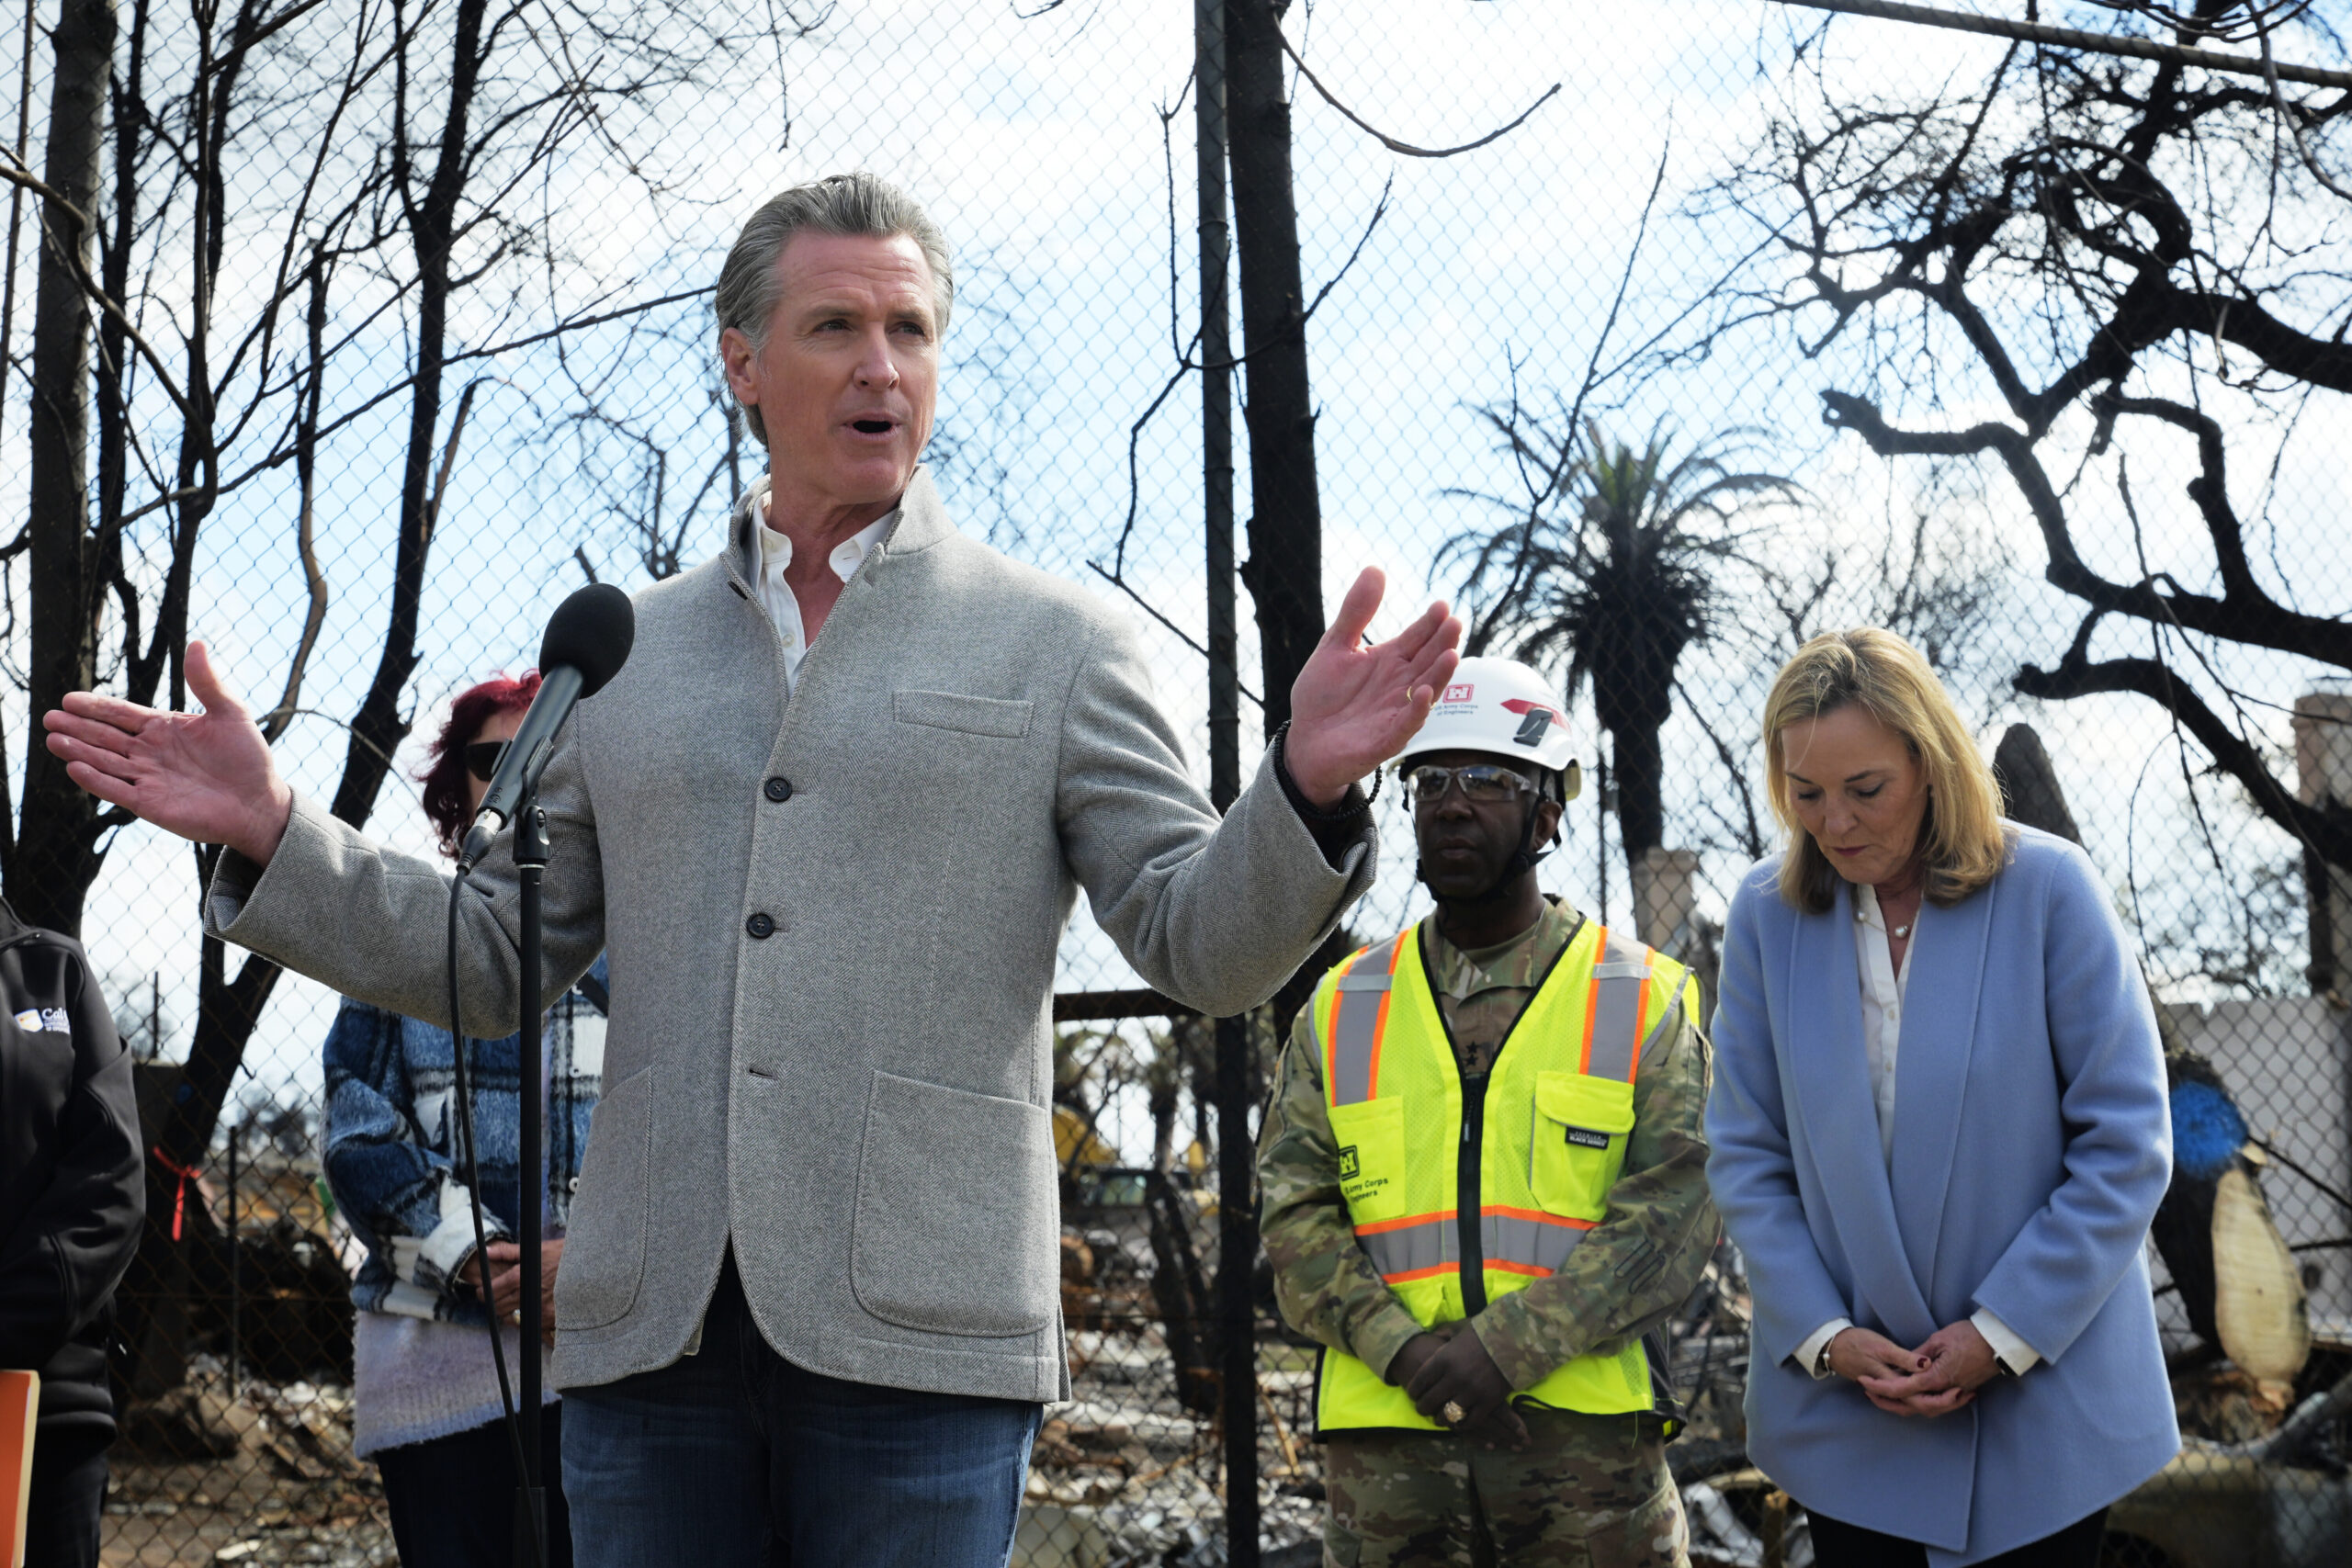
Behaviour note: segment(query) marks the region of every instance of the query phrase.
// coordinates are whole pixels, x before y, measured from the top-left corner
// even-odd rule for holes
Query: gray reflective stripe
[[[1392,986],[1393,976],[1384,968],[1374,973],[1364,973],[1359,968],[1339,977],[1335,983],[1335,989],[1339,991],[1388,991]]]
[[[1584,1230],[1509,1215],[1487,1214],[1481,1217],[1482,1244],[1487,1263],[1504,1262],[1557,1271],[1587,1234]]]
[[[1357,1236],[1361,1245],[1383,1278],[1459,1263],[1458,1233],[1455,1221],[1450,1217]]]
[[[1652,1063],[1659,1046],[1678,1032],[1685,1019],[1684,990],[1679,987],[1662,1016],[1650,1024],[1640,1048],[1640,1062]],[[1689,984],[1686,976],[1684,987]]]
[[[1368,950],[1336,983],[1330,1097],[1333,1105],[1361,1102],[1373,1098],[1372,1068],[1384,993],[1387,992],[1397,944],[1403,941],[1402,932],[1388,942]],[[1368,978],[1378,976],[1377,987],[1349,984],[1360,976]]]
[[[1641,944],[1626,942],[1611,930],[1605,936],[1605,961],[1595,965],[1593,982],[1596,993],[1588,1060],[1589,1076],[1628,1082],[1634,1077],[1644,994],[1649,976],[1648,952]]]

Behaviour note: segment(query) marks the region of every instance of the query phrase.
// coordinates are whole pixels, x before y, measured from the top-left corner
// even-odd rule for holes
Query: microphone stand
[[[545,1492],[542,1471],[542,1233],[547,1188],[544,1158],[542,1064],[543,874],[550,859],[546,814],[534,791],[516,814],[514,852],[520,877],[519,1186],[518,1210],[521,1276],[520,1425],[524,1471],[519,1482],[514,1519],[514,1559],[518,1568],[539,1568],[547,1562]]]

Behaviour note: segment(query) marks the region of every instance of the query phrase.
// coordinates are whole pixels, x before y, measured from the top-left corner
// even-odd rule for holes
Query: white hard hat
[[[1573,799],[1580,790],[1581,773],[1577,744],[1567,716],[1544,678],[1536,670],[1517,660],[1477,657],[1462,659],[1424,724],[1396,759],[1401,771],[1418,757],[1442,751],[1468,750],[1515,760],[1562,774],[1562,799]]]

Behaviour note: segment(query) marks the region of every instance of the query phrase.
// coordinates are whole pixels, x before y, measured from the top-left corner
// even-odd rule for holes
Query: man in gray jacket
[[[1189,775],[1130,627],[1085,593],[958,535],[922,468],[953,286],[944,240],[903,192],[863,174],[793,188],[758,209],[726,261],[716,296],[724,374],[771,462],[713,560],[639,593],[630,661],[569,724],[542,786],[555,848],[546,882],[548,998],[607,950],[613,1002],[605,1077],[557,1290],[556,1380],[568,1394],[563,1479],[582,1564],[1002,1564],[1041,1402],[1068,1394],[1058,1299],[1049,998],[1059,937],[1081,886],[1101,926],[1151,984],[1211,1015],[1238,1012],[1270,996],[1367,886],[1375,857],[1360,781],[1411,738],[1454,665],[1460,624],[1436,604],[1391,642],[1363,645],[1383,584],[1367,570],[1292,691],[1294,720],[1221,822]],[[206,906],[212,931],[379,1007],[447,1024],[441,963],[447,883],[437,867],[383,850],[289,791],[253,722],[195,644],[186,668],[204,715],[166,714],[83,693],[46,716],[50,745],[82,786],[185,837],[228,845]],[[461,903],[465,1015],[483,1030],[517,1010],[517,880],[499,853]]]

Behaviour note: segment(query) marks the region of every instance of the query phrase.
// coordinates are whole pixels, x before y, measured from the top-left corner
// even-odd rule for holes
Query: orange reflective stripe
[[[1645,945],[1603,931],[1598,960],[1593,966],[1582,1067],[1587,1076],[1632,1083],[1647,1010],[1653,953]]]
[[[1489,1205],[1481,1208],[1482,1216],[1502,1216],[1577,1230],[1591,1230],[1599,1222],[1533,1210],[1500,1205]]]
[[[1599,987],[1589,983],[1584,1011],[1582,1037],[1578,1049],[1577,1069],[1579,1073],[1589,1074],[1596,1015],[1599,1000]],[[1595,953],[1597,957],[1606,954],[1608,930],[1604,925],[1596,928]]]
[[[1376,1235],[1426,1224],[1453,1221],[1458,1216],[1455,1210],[1447,1210],[1361,1224],[1354,1227],[1356,1235]]]
[[[1382,1275],[1384,1282],[1391,1284],[1403,1283],[1439,1277],[1453,1272],[1458,1266],[1452,1261],[1429,1267]]]
[[[1395,970],[1407,936],[1402,934],[1391,941],[1385,954],[1373,960],[1379,967],[1371,973],[1361,973],[1363,962],[1372,950],[1356,954],[1330,982],[1332,1000],[1328,1043],[1326,1087],[1329,1103],[1335,1106],[1367,1101],[1376,1097],[1381,1040],[1387,1023]]]
[[[1638,1072],[1642,1044],[1647,1034],[1650,987],[1645,976],[1640,985],[1631,1051],[1628,1058],[1625,1079],[1629,1084],[1634,1081]]]
[[[1494,1271],[1536,1278],[1548,1278],[1556,1270],[1538,1265],[1498,1259],[1488,1259],[1486,1268]]]
[[[1458,1230],[1450,1213],[1442,1216],[1422,1216],[1408,1222],[1366,1227],[1357,1233],[1358,1243],[1383,1278],[1424,1277],[1425,1271],[1459,1267]]]
[[[1481,1224],[1482,1248],[1487,1269],[1507,1272],[1548,1274],[1560,1269],[1594,1225],[1567,1221],[1566,1216],[1498,1206],[1483,1211]]]

